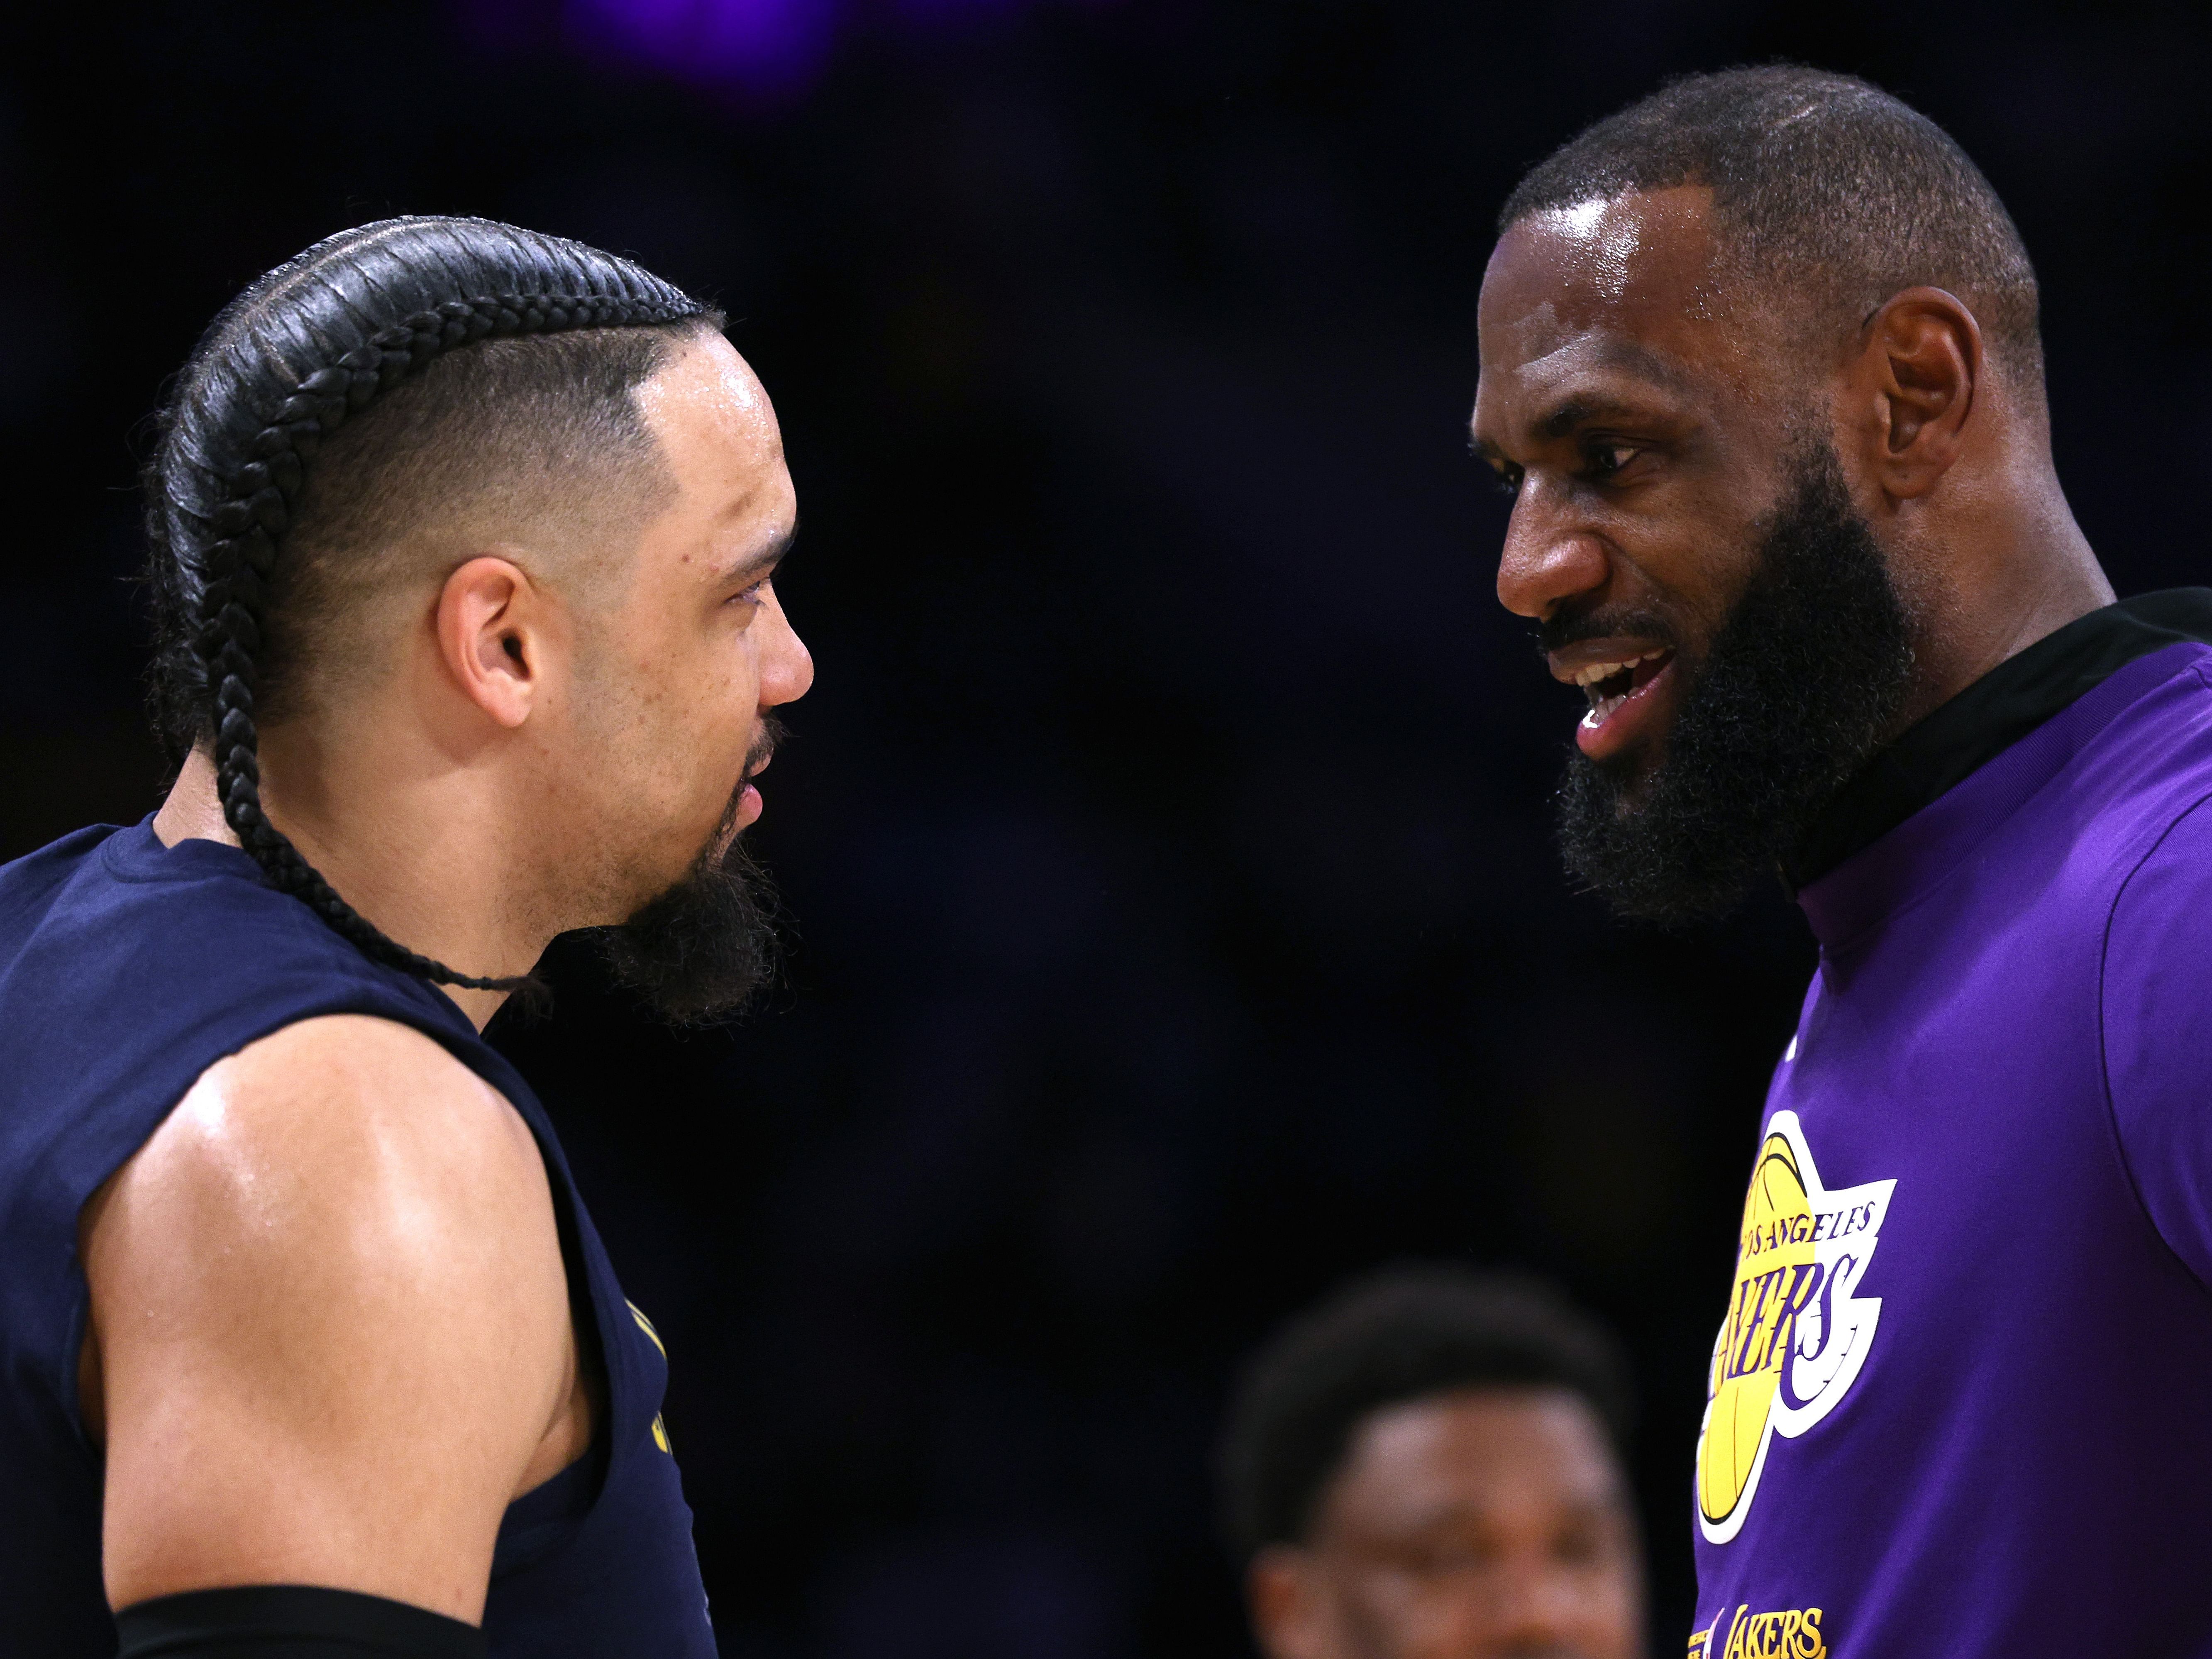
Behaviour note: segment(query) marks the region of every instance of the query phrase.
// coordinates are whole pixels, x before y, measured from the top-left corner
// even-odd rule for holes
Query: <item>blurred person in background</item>
[[[602,928],[618,975],[671,1020],[705,1020],[738,1007],[769,971],[769,936],[737,837],[758,816],[775,708],[807,690],[812,670],[771,586],[797,511],[773,410],[709,308],[635,265],[581,245],[480,220],[394,220],[336,235],[253,283],[216,319],[180,375],[149,472],[155,713],[181,768],[161,811],[131,828],[82,830],[0,872],[0,1647],[64,1659],[146,1655],[710,1656],[714,1650],[685,1500],[660,1413],[667,1360],[650,1320],[627,1302],[535,1095],[480,1033],[562,930]]]
[[[2203,1557],[2212,1528],[2212,592],[2192,587],[2117,603],[2054,470],[2034,269],[2006,209],[1972,161],[1932,122],[1862,80],[1781,65],[1686,78],[1588,129],[1529,172],[1506,203],[1480,297],[1476,442],[1514,498],[1496,586],[1506,606],[1534,621],[1554,674],[1586,694],[1560,809],[1568,863],[1628,915],[1672,924],[1716,915],[1778,871],[1819,939],[1820,969],[1769,1090],[1695,1464],[1699,1598],[1692,1654],[2212,1655]],[[2087,321],[2120,354],[2148,296],[2111,291]],[[2197,488],[2193,459],[2143,488]]]
[[[1390,1270],[1355,1284],[1288,1325],[1249,1364],[1230,1411],[1220,1462],[1224,1523],[1245,1571],[1250,1618],[1268,1659],[1632,1659],[1644,1650],[1643,1568],[1633,1501],[1620,1452],[1632,1401],[1626,1367],[1611,1337],[1552,1290],[1533,1281],[1437,1267]]]

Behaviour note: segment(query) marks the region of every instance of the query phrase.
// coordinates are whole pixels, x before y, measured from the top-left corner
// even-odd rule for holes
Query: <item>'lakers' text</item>
[[[1745,1603],[1735,1609],[1734,1615],[1691,1636],[1686,1659],[1825,1659],[1827,1650],[1821,1626],[1821,1608],[1792,1609],[1753,1613]],[[1725,1621],[1728,1628],[1718,1646],[1712,1640]]]

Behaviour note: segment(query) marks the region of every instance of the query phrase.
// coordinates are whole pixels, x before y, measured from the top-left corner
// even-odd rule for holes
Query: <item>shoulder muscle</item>
[[[161,1127],[88,1206],[82,1231],[99,1355],[107,1452],[106,1571],[116,1606],[181,1589],[264,1581],[362,1589],[472,1620],[479,1616],[499,1516],[570,1385],[573,1360],[566,1284],[544,1166],[527,1129],[498,1094],[426,1036],[387,1021],[348,1015],[301,1022],[210,1067]]]

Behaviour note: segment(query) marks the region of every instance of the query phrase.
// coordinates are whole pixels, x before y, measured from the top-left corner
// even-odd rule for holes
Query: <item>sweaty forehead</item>
[[[1547,355],[1574,337],[1596,331],[1638,337],[1673,332],[1684,323],[1711,317],[1714,307],[1710,196],[1703,188],[1681,187],[1650,192],[1637,192],[1537,212],[1515,223],[1500,240],[1486,270],[1479,311],[1486,357],[1495,342],[1510,362]]]
[[[1533,393],[1571,376],[1610,374],[1683,392],[1718,382],[1748,390],[1761,346],[1742,307],[1729,305],[1717,276],[1710,191],[1686,186],[1620,196],[1535,213],[1517,222],[1502,237],[1486,272],[1479,311],[1484,403]]]
[[[724,338],[713,334],[690,343],[639,390],[638,403],[677,487],[683,510],[719,519],[781,520],[780,529],[788,529],[792,491],[778,424],[767,393],[750,368]]]
[[[636,400],[647,424],[665,448],[720,447],[757,462],[781,453],[781,434],[769,396],[750,368],[723,337],[713,333],[685,343],[639,391]]]

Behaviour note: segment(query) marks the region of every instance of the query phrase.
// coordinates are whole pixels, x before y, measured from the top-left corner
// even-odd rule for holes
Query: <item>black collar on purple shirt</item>
[[[2172,644],[2191,641],[2212,643],[2212,588],[2179,588],[2154,592],[2117,603],[2078,618],[2011,657],[1911,726],[1847,782],[1814,822],[1784,867],[1784,881],[1793,893],[1875,842],[2131,661]]]

